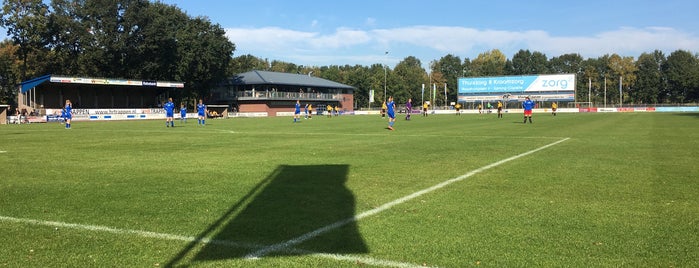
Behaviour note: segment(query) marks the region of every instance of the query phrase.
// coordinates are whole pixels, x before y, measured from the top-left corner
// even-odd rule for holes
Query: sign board
[[[557,74],[555,75],[538,75],[516,76],[458,78],[458,100],[464,102],[470,102],[494,100],[517,101],[521,101],[528,96],[533,99],[539,101],[574,101],[575,97],[575,74]]]

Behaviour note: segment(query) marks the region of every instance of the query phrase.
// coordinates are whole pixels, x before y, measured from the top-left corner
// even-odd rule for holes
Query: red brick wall
[[[277,112],[294,112],[294,107],[269,107],[266,103],[262,102],[263,103],[246,103],[240,104],[239,108],[239,112],[267,112],[269,116],[276,116]],[[340,105],[342,110],[348,112],[353,112],[353,108],[354,102],[353,94],[342,94],[342,98],[340,101]],[[314,105],[314,112],[317,107],[317,105]],[[302,103],[302,110],[304,105],[306,103]]]
[[[267,104],[263,103],[254,103],[252,104],[241,104],[239,108],[239,112],[269,112]]]
[[[340,103],[342,110],[349,112],[353,112],[353,107],[354,103],[353,94],[342,94],[343,99],[340,102]]]

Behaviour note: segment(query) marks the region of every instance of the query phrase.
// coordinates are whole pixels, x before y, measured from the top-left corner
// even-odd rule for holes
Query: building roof
[[[121,86],[144,87],[155,87],[178,88],[184,88],[184,82],[154,81],[156,80],[129,80],[123,79],[101,78],[70,77],[66,76],[58,76],[49,74],[31,79],[20,83],[21,93],[25,93],[29,90],[41,84],[46,82],[62,84],[85,84],[94,85]]]
[[[354,89],[354,87],[340,83],[321,78],[315,77],[309,75],[264,71],[253,70],[253,71],[238,74],[234,76],[229,80],[232,85],[286,85],[307,87],[326,88],[349,89]]]

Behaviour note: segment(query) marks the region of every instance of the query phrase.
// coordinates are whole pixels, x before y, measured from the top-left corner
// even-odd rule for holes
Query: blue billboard
[[[467,102],[497,100],[504,98],[513,101],[523,99],[528,96],[533,99],[541,101],[574,101],[575,89],[575,74],[558,74],[556,75],[537,75],[515,76],[487,77],[463,78],[458,78],[458,89],[459,101]]]

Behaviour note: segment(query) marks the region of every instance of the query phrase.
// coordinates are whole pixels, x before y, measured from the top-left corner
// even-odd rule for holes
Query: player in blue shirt
[[[207,110],[205,104],[204,106],[203,101],[204,100],[200,99],[198,104],[197,105],[198,123],[198,125],[205,126],[205,122],[206,114]]]
[[[532,111],[535,105],[535,103],[527,96],[525,99],[525,100],[522,105],[523,105],[524,113],[524,122],[522,122],[526,124],[528,118],[530,123],[532,123],[532,118],[531,120],[532,115]]]
[[[395,103],[392,96],[390,96],[388,100],[387,107],[387,114],[389,118],[389,122],[388,127],[389,130],[394,130],[393,126],[395,122]]]
[[[181,116],[181,118],[180,118],[182,123],[186,123],[187,109],[186,109],[184,104],[181,104],[180,112]]]
[[[306,104],[304,109],[305,119],[308,119],[309,113],[309,104]]]
[[[65,124],[66,117],[65,108],[62,108],[61,111],[60,119],[59,120],[62,125]],[[19,118],[18,121],[19,123]]]
[[[65,103],[64,113],[65,123],[65,127],[66,129],[70,129],[71,128],[72,114],[72,104],[70,100],[68,98]]]
[[[166,127],[170,127],[170,126],[174,127],[174,122],[173,120],[174,116],[174,112],[175,106],[172,100],[172,98],[169,98],[167,103],[165,103],[164,108],[164,109],[166,113]]]
[[[295,105],[294,116],[293,122],[296,123],[294,122],[300,121],[300,102],[298,99]]]

